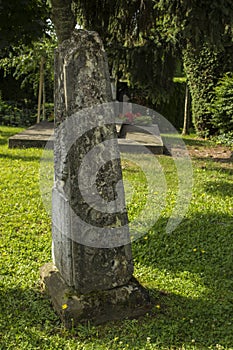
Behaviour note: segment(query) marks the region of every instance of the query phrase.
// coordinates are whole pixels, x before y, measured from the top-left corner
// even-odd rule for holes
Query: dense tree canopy
[[[233,67],[233,2],[230,0],[203,0],[199,1],[195,0],[186,1],[174,0],[159,0],[158,5],[162,19],[159,31],[165,36],[173,36],[174,43],[182,53],[182,59],[192,97],[192,109],[193,119],[196,130],[204,136],[208,136],[216,131],[216,124],[212,123],[212,115],[209,106],[212,101],[214,93],[214,88],[225,72],[232,71]]]
[[[157,10],[153,1],[149,0],[144,1],[140,0],[127,1],[119,0],[114,2],[109,0],[97,1],[68,0],[64,1],[60,0],[52,0],[53,14],[53,21],[55,25],[58,37],[61,41],[65,38],[67,38],[74,27],[76,21],[86,29],[98,31],[103,41],[108,54],[111,73],[119,78],[124,78],[132,87],[142,89],[147,96],[154,100],[165,98],[171,84],[175,63],[173,56],[173,47],[167,39],[161,37],[160,33],[156,30]],[[71,22],[66,22],[68,17]]]
[[[0,28],[1,32],[0,43],[0,73],[2,77],[6,78],[1,81],[0,94],[6,102],[2,104],[8,106],[7,110],[15,111],[14,106],[17,110],[19,104],[22,109],[29,107],[34,115],[34,106],[38,89],[40,73],[40,67],[42,67],[42,58],[43,60],[43,83],[43,94],[44,96],[43,101],[45,106],[45,95],[48,101],[52,101],[53,97],[53,53],[54,45],[51,20],[49,20],[50,16],[50,9],[46,0],[21,0],[17,1],[11,0],[2,0],[0,3]],[[21,115],[17,117],[17,123],[26,120]],[[13,91],[16,85],[15,93],[12,94],[12,89]],[[30,122],[34,118],[29,118]],[[20,87],[24,89],[19,90]]]
[[[45,31],[47,27],[47,20],[49,17],[49,10],[45,0],[0,0],[0,30],[1,34],[0,41],[0,56],[2,57],[7,54],[12,47],[19,44],[27,44],[32,41],[38,39]]]
[[[38,88],[39,74],[41,59],[44,58],[44,74],[46,77],[46,90],[51,93],[53,87],[53,83],[54,69],[53,62],[54,50],[57,44],[55,36],[51,32],[49,37],[45,36],[34,42],[29,45],[22,44],[14,47],[7,57],[0,59],[0,66],[4,71],[6,75],[11,73],[15,79],[21,81],[21,87],[27,87],[32,86],[35,94],[37,96]]]
[[[54,21],[59,37],[63,40],[62,34],[68,36],[75,24],[76,18],[83,27],[90,30],[96,30],[102,38],[108,52],[111,69],[120,77],[125,77],[129,83],[136,88],[140,87],[153,101],[166,97],[171,85],[177,56],[183,61],[192,97],[193,120],[197,130],[206,135],[212,132],[211,119],[209,108],[213,93],[213,88],[224,73],[232,70],[233,66],[232,25],[233,21],[233,4],[231,0],[143,0],[134,0],[130,1],[120,0],[113,1],[109,0],[68,0],[64,1],[58,0],[51,0],[56,14]]]
[[[17,46],[21,43],[26,44],[44,35],[48,24],[47,20],[50,16],[56,28],[57,37],[60,42],[70,37],[72,31],[77,23],[86,29],[96,31],[100,34],[108,54],[111,72],[116,78],[126,80],[132,88],[141,90],[142,94],[153,102],[157,102],[168,98],[170,93],[175,69],[178,61],[182,62],[189,86],[192,98],[192,112],[195,126],[198,131],[206,135],[215,131],[216,126],[213,127],[211,111],[209,107],[214,94],[214,88],[225,73],[233,71],[233,0],[94,0],[20,0],[16,2],[12,0],[2,0],[0,4],[0,28],[1,32],[0,47],[0,54],[3,58],[10,51],[13,46]],[[51,7],[51,14],[48,6],[49,2]]]

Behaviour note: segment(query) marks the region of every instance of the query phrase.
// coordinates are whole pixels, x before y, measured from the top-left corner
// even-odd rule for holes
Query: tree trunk
[[[189,105],[189,91],[188,86],[186,83],[185,97],[184,114],[184,121],[182,135],[188,135],[189,133],[189,124],[190,120]]]
[[[51,0],[52,6],[52,20],[54,24],[59,43],[61,43],[65,40],[69,39],[74,29],[76,24],[76,20],[73,12],[71,7],[72,5],[72,0]]]
[[[42,119],[45,120],[46,120],[46,111],[45,107],[46,99],[45,82],[45,79],[43,79],[43,96],[42,111]]]
[[[41,122],[40,121],[41,109],[41,105],[43,90],[44,74],[44,57],[41,57],[40,70],[39,88],[38,97],[38,108],[37,119],[37,123]]]

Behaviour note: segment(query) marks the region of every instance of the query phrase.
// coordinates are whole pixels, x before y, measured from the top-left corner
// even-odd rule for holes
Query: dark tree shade
[[[45,0],[0,0],[0,30],[1,34],[0,39],[0,56],[4,56],[5,52],[9,51],[11,47],[23,42],[25,44],[27,44],[33,40],[38,39],[45,31],[47,25],[46,21],[49,17],[49,10]]]
[[[171,79],[174,68],[174,59],[172,59],[172,50],[166,40],[162,40],[158,32],[155,33],[157,11],[152,0],[118,0],[114,1],[110,0],[51,0],[52,8],[52,19],[55,27],[59,42],[69,38],[75,26],[76,21],[86,29],[98,32],[103,42],[109,58],[109,65],[112,73],[119,78],[127,79],[132,87],[139,87],[153,99],[157,99],[161,97],[166,98],[166,92],[170,87]]]
[[[87,28],[99,32],[102,38],[114,39],[120,41],[133,39],[134,40],[139,37],[140,34],[145,33],[153,26],[156,18],[155,13],[153,0],[118,0],[114,1],[110,0],[73,0],[76,6],[77,14],[83,25]]]

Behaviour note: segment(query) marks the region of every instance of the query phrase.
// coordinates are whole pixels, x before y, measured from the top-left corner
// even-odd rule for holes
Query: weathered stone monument
[[[71,36],[60,44],[55,56],[55,144],[54,148],[55,164],[55,177],[52,208],[53,214],[53,262],[41,267],[41,277],[45,288],[51,297],[53,305],[67,327],[89,321],[95,325],[111,320],[142,315],[150,309],[150,301],[148,293],[133,276],[133,265],[125,205],[119,153],[113,113],[110,109],[106,119],[106,105],[97,106],[111,101],[111,88],[106,57],[102,43],[97,33],[74,29]]]

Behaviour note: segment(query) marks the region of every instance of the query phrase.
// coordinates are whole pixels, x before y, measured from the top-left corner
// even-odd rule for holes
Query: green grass
[[[167,185],[167,204],[153,228],[145,235],[133,243],[133,253],[135,265],[135,275],[150,291],[154,305],[152,313],[137,320],[127,320],[96,327],[90,326],[82,326],[69,331],[65,329],[51,307],[50,300],[41,293],[39,278],[39,269],[45,263],[51,260],[51,236],[50,219],[43,206],[39,185],[39,170],[42,151],[37,149],[8,149],[7,140],[10,135],[16,133],[20,129],[0,127],[0,170],[1,174],[0,191],[1,244],[0,309],[0,349],[67,349],[152,349],[167,350],[188,349],[202,350],[209,349],[228,350],[233,349],[233,244],[232,238],[233,216],[233,166],[228,162],[219,163],[210,158],[193,160],[194,178],[193,196],[186,217],[173,233],[166,233],[165,228],[173,206],[177,188],[174,164],[170,156],[159,156],[158,160],[164,172]],[[130,216],[133,218],[143,205],[146,188],[144,176],[136,168],[125,161],[123,165],[125,178],[133,180],[137,189],[130,207]],[[186,141],[190,146],[195,147],[195,139],[187,137]],[[206,143],[200,141],[198,147],[205,147]]]

